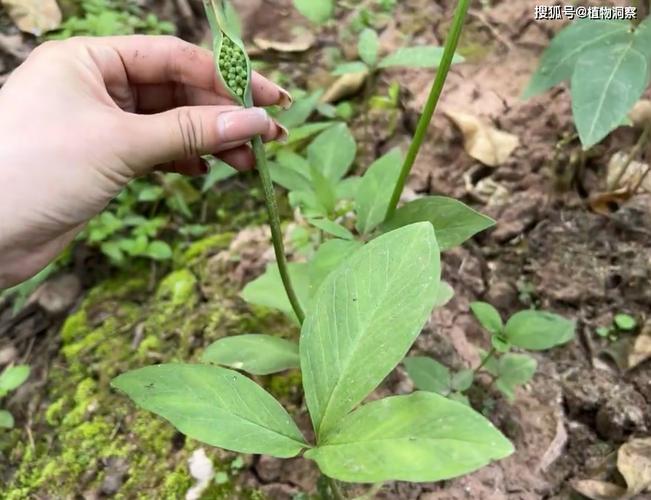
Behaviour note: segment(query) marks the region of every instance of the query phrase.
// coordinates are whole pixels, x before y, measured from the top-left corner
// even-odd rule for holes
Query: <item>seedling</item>
[[[575,326],[573,322],[552,313],[532,310],[522,311],[515,314],[504,324],[499,312],[492,305],[482,302],[472,302],[471,310],[484,329],[491,334],[491,348],[488,352],[481,350],[481,364],[474,370],[464,370],[454,373],[436,361],[425,357],[412,357],[405,360],[404,365],[410,377],[418,389],[431,391],[460,401],[466,397],[462,394],[471,387],[475,375],[483,371],[494,377],[491,384],[510,401],[514,401],[516,388],[528,382],[536,372],[537,361],[529,355],[510,352],[515,347],[527,350],[544,350],[567,343],[575,337]]]
[[[299,344],[267,335],[245,335],[222,339],[208,348],[202,359],[205,364],[166,364],[139,369],[117,377],[112,384],[129,395],[137,404],[165,418],[186,435],[201,442],[242,453],[265,454],[281,458],[302,456],[315,462],[327,479],[334,498],[344,498],[337,482],[377,483],[389,480],[434,481],[462,475],[510,454],[514,447],[490,422],[467,405],[427,391],[365,403],[366,398],[406,355],[433,310],[451,298],[451,288],[440,281],[440,251],[459,244],[494,222],[453,199],[432,196],[409,203],[397,210],[397,198],[420,147],[452,59],[469,2],[460,1],[440,69],[410,151],[404,163],[400,151],[394,149],[376,161],[350,190],[344,177],[354,158],[339,139],[347,133],[341,124],[326,129],[308,148],[310,179],[291,178],[304,190],[311,189],[323,212],[311,212],[311,225],[328,236],[309,262],[286,264],[270,171],[260,138],[254,140],[254,152],[265,192],[277,261],[262,277],[247,286],[242,294],[251,301],[281,310],[301,325]],[[240,40],[229,26],[224,1],[206,0],[205,5],[215,38],[216,70],[236,101],[250,107],[250,67]],[[308,441],[281,404],[256,383],[236,370],[262,375],[299,367],[315,441]],[[354,227],[328,217],[336,213],[337,189],[349,188],[355,214]],[[448,382],[451,392],[465,391],[472,381],[472,372],[452,375]],[[244,67],[249,78],[236,80]]]
[[[543,55],[539,66],[523,96],[527,98],[535,96],[564,81],[569,80],[574,118],[584,149],[588,149],[604,139],[611,131],[627,122],[627,115],[633,106],[640,98],[651,82],[651,16],[635,27],[631,22],[620,20],[578,20],[559,32]]]
[[[13,391],[22,385],[27,379],[30,373],[30,367],[27,365],[14,365],[6,368],[0,375],[0,400],[6,396],[9,392]],[[0,409],[0,428],[10,429],[14,427],[14,420],[13,416],[9,411]]]
[[[637,320],[633,317],[624,313],[619,313],[614,316],[612,324],[606,327],[602,326],[597,328],[595,331],[598,336],[609,339],[611,341],[616,341],[621,333],[634,331],[638,325]]]

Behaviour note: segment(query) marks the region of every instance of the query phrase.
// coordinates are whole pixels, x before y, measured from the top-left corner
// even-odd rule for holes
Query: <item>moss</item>
[[[269,385],[268,389],[271,394],[278,399],[283,399],[295,397],[302,387],[302,378],[300,370],[290,370],[288,372],[274,375],[270,377]]]
[[[227,232],[227,233],[216,234],[202,239],[193,243],[186,249],[178,260],[178,264],[181,266],[186,266],[193,263],[199,259],[215,253],[228,247],[234,236],[234,233]]]
[[[187,460],[199,444],[194,441],[180,442],[176,430],[164,420],[140,410],[125,397],[110,389],[110,381],[117,374],[155,362],[196,359],[210,342],[227,334],[250,331],[285,333],[297,330],[278,314],[266,314],[259,317],[244,308],[235,290],[222,283],[214,287],[219,300],[202,301],[197,276],[189,269],[179,269],[162,278],[154,294],[148,293],[148,275],[121,275],[105,282],[91,290],[75,312],[68,317],[61,330],[60,356],[52,364],[46,389],[49,404],[43,404],[33,418],[33,447],[21,427],[11,432],[7,452],[11,464],[17,468],[2,497],[10,500],[42,497],[73,498],[85,491],[97,491],[103,481],[107,464],[111,458],[125,457],[128,468],[116,498],[183,498],[193,481],[188,472]],[[222,484],[214,484],[203,498],[255,498],[257,493],[240,487],[229,462],[221,463],[219,451],[206,447],[217,469],[229,472],[230,480]],[[300,374],[291,372],[271,378],[272,390],[282,397],[291,395],[300,381]],[[136,338],[143,338],[138,345],[133,344]]]
[[[156,296],[157,301],[168,303],[172,306],[176,306],[183,305],[190,308],[193,306],[197,298],[196,288],[197,284],[197,279],[193,273],[186,269],[183,269],[169,274],[160,284],[157,291]]]

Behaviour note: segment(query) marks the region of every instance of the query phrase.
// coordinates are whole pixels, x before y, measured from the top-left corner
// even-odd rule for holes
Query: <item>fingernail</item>
[[[262,108],[249,108],[235,111],[221,113],[217,118],[217,131],[219,138],[222,142],[227,142],[243,140],[247,139],[255,135],[263,134],[269,128],[269,117],[266,111]]]
[[[279,100],[277,104],[284,109],[288,109],[292,106],[293,102],[293,98],[292,97],[287,91],[280,87],[278,87],[278,90],[280,95]]]
[[[282,125],[280,123],[276,122],[275,123],[278,131],[277,136],[275,140],[280,143],[285,144],[288,142],[289,134],[288,130]]]

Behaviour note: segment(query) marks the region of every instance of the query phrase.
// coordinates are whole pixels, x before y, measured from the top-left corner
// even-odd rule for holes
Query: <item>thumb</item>
[[[125,142],[130,150],[127,157],[137,176],[148,172],[157,165],[175,161],[195,158],[202,155],[212,154],[244,144],[257,135],[275,135],[276,125],[263,108],[244,108],[233,106],[193,106],[179,108],[153,115],[131,115],[128,131],[129,138]]]

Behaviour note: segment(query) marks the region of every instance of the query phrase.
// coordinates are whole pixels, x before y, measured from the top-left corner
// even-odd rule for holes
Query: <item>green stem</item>
[[[388,209],[386,219],[390,218],[394,213],[397,207],[408,176],[413,166],[423,142],[433,115],[438,103],[450,69],[469,7],[470,0],[459,0],[452,23],[451,30],[446,41],[443,55],[425,107],[418,123],[417,128],[395,187]]]
[[[273,246],[281,278],[288,297],[289,301],[300,324],[304,322],[305,316],[290,279],[287,262],[285,257],[283,241],[283,235],[281,230],[274,188],[268,164],[267,163],[264,145],[260,136],[256,136],[252,142],[257,168],[259,172],[263,188],[271,230]]]
[[[496,353],[496,350],[493,346],[489,352],[488,352],[486,356],[481,362],[479,366],[474,370],[474,374],[477,374]]]
[[[336,481],[336,480],[326,476],[326,479],[330,488],[332,494],[335,499],[336,500],[346,500],[344,495],[343,494]]]

